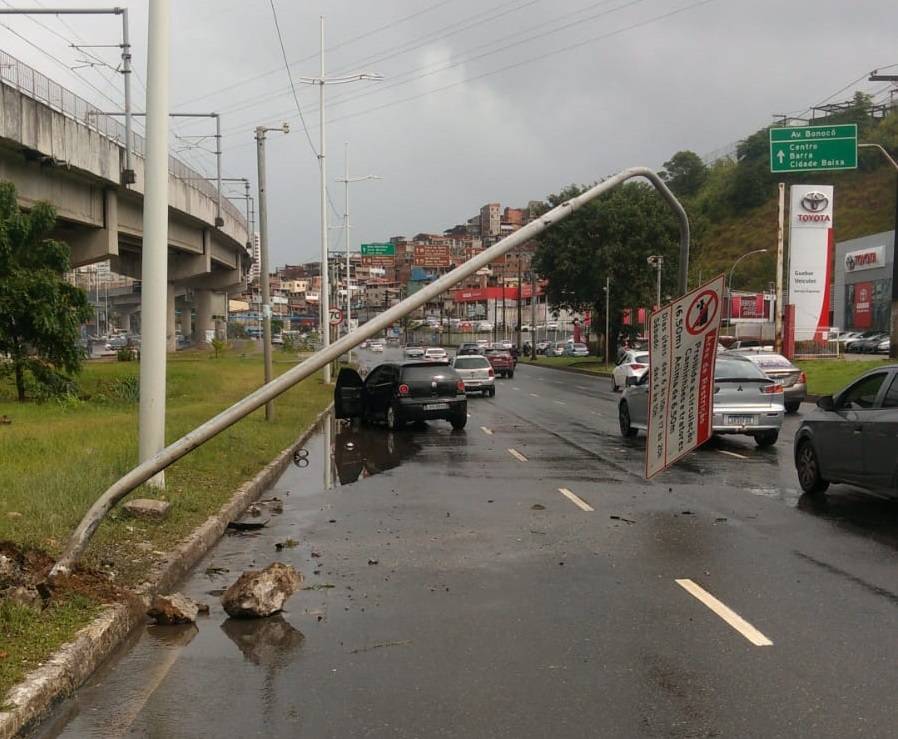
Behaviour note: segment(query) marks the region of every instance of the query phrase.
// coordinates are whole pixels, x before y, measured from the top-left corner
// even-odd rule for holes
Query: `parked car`
[[[503,377],[510,378],[514,377],[515,362],[511,354],[506,351],[492,348],[485,351],[485,356],[491,365],[496,374]]]
[[[464,381],[465,392],[480,392],[491,397],[495,395],[495,372],[491,363],[487,357],[480,355],[463,355],[455,357],[450,364]]]
[[[874,346],[884,339],[886,335],[882,332],[873,330],[864,332],[857,337],[847,342],[845,346],[845,352],[863,352],[863,346],[869,341],[875,341]]]
[[[890,354],[891,348],[891,344],[890,337],[885,337],[878,345],[876,349],[876,353]]]
[[[448,357],[447,352],[442,347],[428,347],[423,354],[425,360],[432,361],[447,361]]]
[[[509,351],[513,348],[513,342],[509,340],[505,339],[501,339],[493,343],[492,347],[499,349]]]
[[[844,348],[848,342],[855,340],[861,337],[861,333],[856,331],[844,331],[839,334],[837,338],[837,342]]]
[[[759,447],[769,447],[777,442],[785,411],[782,385],[772,380],[756,365],[747,358],[737,353],[727,352],[718,356],[715,368],[715,386],[712,419],[713,434],[736,434],[752,436]],[[647,430],[648,391],[649,374],[645,373],[639,378],[631,378],[619,404],[619,422],[621,433],[625,438],[635,436],[639,430]]]
[[[640,350],[629,350],[624,352],[612,372],[612,390],[616,393],[627,386],[629,378],[634,378],[639,379],[648,371],[649,365],[649,354]]]
[[[863,353],[875,353],[880,343],[890,336],[884,332],[876,332],[871,335],[851,343],[851,351]]]
[[[371,352],[384,353],[384,343],[377,341],[372,341],[369,347]]]
[[[414,362],[381,364],[373,368],[364,380],[355,369],[343,368],[339,373],[334,393],[335,412],[336,418],[351,419],[358,418],[368,421],[382,421],[392,430],[398,430],[409,421],[448,420],[455,429],[464,429],[467,419],[467,408],[464,382],[457,372],[445,362]]]
[[[406,346],[404,350],[404,356],[410,359],[417,358],[423,358],[425,354],[424,348],[417,346]]]
[[[545,355],[552,344],[548,341],[541,341],[536,344],[536,353],[539,355]]]
[[[815,410],[804,418],[796,433],[794,446],[796,470],[801,487],[806,493],[817,494],[825,492],[831,483],[848,483],[868,489],[898,492],[898,365],[888,365],[868,372],[835,395],[820,397]]]
[[[565,350],[566,346],[566,342],[557,342],[551,347],[546,352],[547,356],[554,356],[559,357],[564,355]]]
[[[483,354],[483,348],[477,343],[467,342],[460,345],[456,353],[457,356],[472,355],[478,355]]]
[[[486,321],[482,321],[477,324],[476,330],[479,332],[488,332],[493,330],[493,324]]]
[[[589,357],[589,348],[584,344],[571,342],[566,344],[564,351],[564,356],[581,357]]]
[[[784,356],[773,352],[759,351],[744,354],[748,359],[761,368],[768,377],[783,385],[784,389],[784,403],[787,413],[795,413],[807,396],[807,378],[805,373]]]

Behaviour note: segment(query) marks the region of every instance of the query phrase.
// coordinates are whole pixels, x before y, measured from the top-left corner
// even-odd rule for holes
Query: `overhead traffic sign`
[[[709,439],[712,432],[714,372],[725,277],[721,275],[651,315],[649,345],[649,383],[646,455],[646,478],[651,478]]]
[[[338,325],[342,322],[343,318],[343,314],[341,310],[336,308],[331,308],[329,312],[329,321],[330,325],[334,326]]]
[[[395,245],[391,243],[370,243],[361,245],[361,256],[384,256],[395,257]]]
[[[769,130],[770,152],[770,171],[776,173],[819,171],[853,169],[857,169],[857,124],[840,125],[773,128]]]

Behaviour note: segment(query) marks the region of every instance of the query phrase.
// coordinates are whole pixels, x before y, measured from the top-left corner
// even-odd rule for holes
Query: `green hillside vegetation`
[[[891,229],[894,223],[896,173],[879,151],[859,149],[859,168],[851,171],[774,175],[769,172],[768,131],[765,127],[739,143],[735,158],[726,158],[706,166],[694,152],[680,151],[665,163],[662,174],[673,191],[684,201],[693,227],[693,244],[690,268],[692,282],[727,272],[740,255],[756,249],[767,248],[770,253],[744,260],[733,277],[733,288],[757,290],[766,288],[774,278],[777,225],[777,184],[831,184],[835,186],[835,208],[834,221],[836,240],[840,241]],[[844,112],[814,120],[813,124],[857,123],[860,143],[879,143],[894,156],[898,155],[898,111],[894,110],[884,117],[872,117],[870,98],[858,92]]]

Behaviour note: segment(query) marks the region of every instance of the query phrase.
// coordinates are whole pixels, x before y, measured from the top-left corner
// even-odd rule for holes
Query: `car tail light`
[[[399,394],[404,396],[409,394],[410,390],[408,385],[406,384],[401,384],[398,389],[399,393]]]
[[[495,374],[494,371],[492,367],[491,366],[488,370],[488,376],[490,377],[494,377]]]
[[[464,393],[465,391],[465,385],[463,380],[459,379],[457,382],[457,389],[458,393]]]
[[[760,389],[762,393],[767,394],[776,394],[783,393],[784,389],[782,384],[770,384],[772,385],[762,386]]]
[[[646,365],[639,363],[630,363],[629,367],[634,370],[639,370],[644,368],[648,365]]]
[[[806,373],[802,371],[799,375],[798,382],[798,383],[802,384],[806,384],[807,382],[807,378]]]

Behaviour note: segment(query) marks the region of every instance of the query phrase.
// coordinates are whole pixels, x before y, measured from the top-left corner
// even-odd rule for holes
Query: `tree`
[[[691,197],[698,193],[708,178],[708,168],[699,156],[692,151],[684,150],[673,155],[670,160],[664,163],[664,169],[660,173],[661,177],[678,197]]]
[[[662,276],[662,296],[676,294],[679,231],[677,223],[668,206],[650,186],[640,183],[628,183],[602,195],[544,233],[540,238],[535,258],[535,270],[548,281],[547,295],[550,305],[575,311],[590,310],[600,326],[604,326],[605,308],[604,288],[606,277],[611,277],[610,333],[613,340],[621,331],[620,313],[624,308],[646,306],[654,304],[656,272],[646,262],[649,255],[663,255],[665,260]],[[571,185],[560,193],[548,196],[548,205],[552,207],[583,192],[585,188]]]
[[[81,324],[90,318],[91,313],[86,293],[65,281],[65,274],[70,268],[70,251],[68,245],[48,238],[55,225],[56,214],[52,206],[46,203],[36,203],[29,212],[22,212],[17,205],[15,186],[4,181],[0,186],[0,355],[8,355],[14,373],[18,400],[26,400],[26,382],[29,377],[47,389],[58,388],[79,370],[81,353],[78,344]]]

